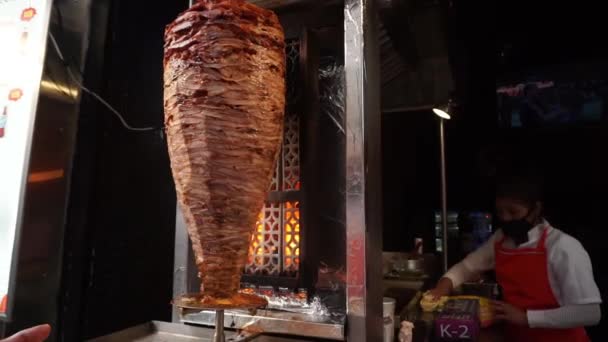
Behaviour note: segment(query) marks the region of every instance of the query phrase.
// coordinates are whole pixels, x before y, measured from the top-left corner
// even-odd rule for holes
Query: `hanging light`
[[[433,113],[434,113],[441,118],[445,120],[449,120],[451,119],[452,101],[453,100],[449,100],[447,105],[440,107],[436,107],[432,109]]]

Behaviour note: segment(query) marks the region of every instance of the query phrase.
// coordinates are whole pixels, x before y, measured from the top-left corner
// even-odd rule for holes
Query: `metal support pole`
[[[225,342],[224,325],[224,310],[216,310],[215,323],[215,327],[214,342]]]
[[[442,231],[443,237],[442,241],[443,263],[443,270],[445,274],[448,269],[448,228],[447,205],[447,192],[446,167],[445,146],[444,119],[440,119],[440,145],[441,153],[440,151],[441,165],[441,190],[442,212]]]
[[[347,269],[347,341],[352,342],[383,341],[382,277],[381,268],[375,266],[382,258],[382,209],[381,152],[380,59],[378,44],[378,29],[376,0],[345,0],[344,5],[344,26],[346,98],[345,124],[346,132],[346,227]]]
[[[195,1],[196,0],[189,0],[189,7],[192,7]]]

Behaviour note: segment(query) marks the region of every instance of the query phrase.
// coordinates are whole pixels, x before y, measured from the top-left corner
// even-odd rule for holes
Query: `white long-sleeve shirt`
[[[527,248],[534,247],[538,244],[543,228],[548,227],[547,237],[545,245],[548,256],[548,273],[550,286],[561,308],[549,310],[529,310],[527,313],[529,325],[533,327],[560,328],[567,328],[575,326],[583,326],[594,325],[599,322],[601,297],[593,276],[592,265],[588,254],[578,240],[544,222],[528,232],[529,241],[518,246],[509,238],[505,238],[504,247],[509,248]],[[494,249],[495,243],[503,238],[503,234],[499,229],[488,241],[477,250],[470,254],[461,262],[452,267],[445,275],[456,287],[479,273],[493,269],[495,265],[495,254]]]

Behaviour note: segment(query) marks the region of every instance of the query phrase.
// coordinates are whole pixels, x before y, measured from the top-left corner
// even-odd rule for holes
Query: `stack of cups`
[[[395,313],[396,301],[394,298],[384,297],[383,300],[383,310],[384,328],[384,332],[383,336],[384,338],[384,342],[394,342],[395,324]]]

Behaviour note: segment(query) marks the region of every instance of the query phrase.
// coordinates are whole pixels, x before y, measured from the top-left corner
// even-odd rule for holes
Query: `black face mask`
[[[500,227],[505,235],[511,238],[518,245],[522,244],[528,241],[528,232],[535,227],[527,219],[533,211],[533,208],[528,215],[523,218],[518,220],[504,221],[500,222]]]
[[[524,218],[524,219],[502,222],[501,222],[500,226],[504,234],[514,240],[514,242],[518,245],[522,244],[528,241],[528,232],[535,226],[530,223]]]

